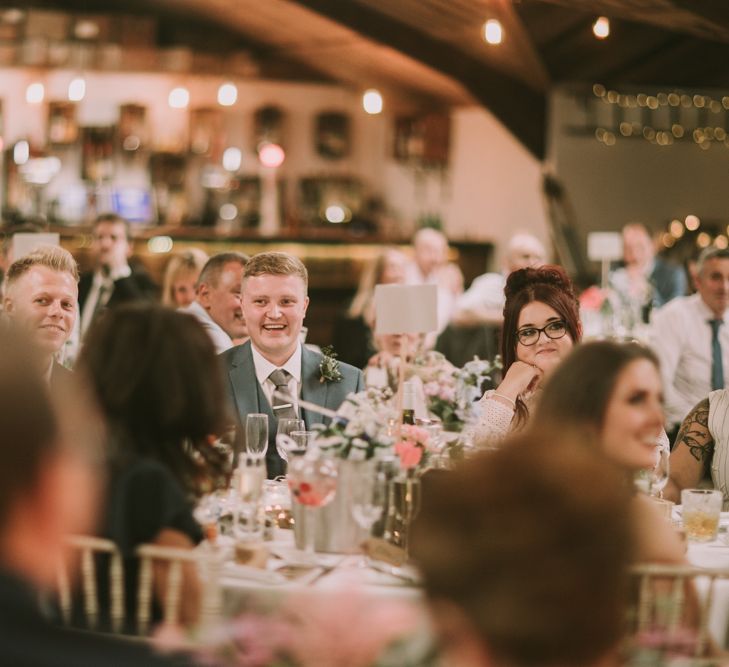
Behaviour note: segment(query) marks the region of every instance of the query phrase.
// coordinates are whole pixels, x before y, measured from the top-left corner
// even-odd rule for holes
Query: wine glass
[[[315,554],[315,538],[314,513],[316,509],[327,505],[333,498],[336,492],[338,471],[334,462],[329,458],[323,456],[316,452],[308,452],[305,456],[294,456],[289,463],[288,477],[288,484],[294,501],[302,506],[302,510],[304,534],[304,551],[308,554]]]
[[[312,444],[317,434],[317,431],[298,430],[290,432],[290,444],[291,448],[287,453],[291,455],[302,455],[313,448]]]
[[[255,457],[264,458],[268,445],[268,415],[261,413],[252,413],[247,415],[246,420],[246,433],[245,448],[247,453]]]
[[[659,445],[656,449],[656,463],[649,473],[649,482],[650,494],[661,499],[663,498],[663,491],[669,479],[669,461],[670,453],[667,447]]]
[[[357,475],[352,493],[353,500],[352,505],[352,515],[357,524],[363,529],[370,533],[374,524],[382,517],[387,498],[387,478],[383,471],[374,471],[368,474]]]
[[[278,420],[276,439],[276,445],[278,454],[284,461],[288,460],[289,449],[296,448],[290,438],[290,434],[295,431],[304,431],[306,427],[304,420],[296,418],[283,418]]]

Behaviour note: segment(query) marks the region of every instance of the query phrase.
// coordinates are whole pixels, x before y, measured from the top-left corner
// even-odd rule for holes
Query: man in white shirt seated
[[[272,478],[284,473],[284,464],[276,449],[275,437],[279,418],[298,418],[304,420],[307,428],[330,421],[319,413],[299,406],[299,400],[336,411],[349,393],[365,390],[362,371],[344,363],[323,365],[324,356],[301,343],[301,331],[309,300],[307,294],[308,276],[306,268],[298,258],[282,252],[264,252],[254,256],[246,264],[243,283],[243,312],[250,340],[221,354],[228,376],[227,388],[239,427],[244,427],[247,415],[251,413],[264,413],[268,415],[268,446],[266,457],[268,476]]]
[[[60,247],[42,246],[11,263],[6,276],[5,291],[3,302],[5,317],[26,332],[37,345],[41,353],[46,378],[55,388],[69,372],[56,361],[56,356],[72,334],[76,322],[78,310],[78,271],[76,262],[68,251]]]
[[[442,232],[432,228],[422,228],[413,237],[414,259],[405,266],[405,283],[413,285],[434,284],[438,287],[438,332],[442,331],[448,324],[452,315],[456,300],[463,291],[463,276],[460,269],[456,264],[448,262],[448,240]],[[432,343],[427,346],[432,348]]]
[[[697,293],[692,296],[675,298],[655,313],[652,326],[652,345],[660,359],[666,404],[667,430],[672,441],[680,424],[693,407],[713,390],[724,388],[726,374],[729,370],[729,317],[727,310],[729,303],[729,250],[711,247],[703,251],[698,260],[695,280]]]
[[[196,297],[193,303],[180,310],[195,316],[200,322],[210,337],[218,355],[234,346],[234,341],[246,337],[247,332],[242,310],[241,298],[244,269],[248,259],[246,255],[236,252],[225,252],[212,256],[204,266],[196,284]]]
[[[503,320],[503,309],[505,300],[504,289],[508,275],[516,270],[528,267],[538,267],[545,263],[546,254],[543,244],[534,236],[527,233],[518,233],[509,240],[504,258],[503,269],[501,273],[487,273],[477,277],[466,292],[458,298],[452,323],[461,326],[475,326],[483,324],[500,325]]]

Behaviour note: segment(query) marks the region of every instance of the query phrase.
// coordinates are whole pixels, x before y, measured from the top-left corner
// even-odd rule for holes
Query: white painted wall
[[[578,226],[584,232],[602,230],[617,230],[629,221],[642,221],[655,230],[663,230],[672,219],[694,214],[703,220],[729,221],[729,150],[720,143],[702,151],[693,141],[678,141],[672,145],[661,147],[640,139],[618,138],[614,146],[606,146],[591,136],[575,136],[567,131],[567,126],[582,116],[580,105],[565,91],[553,95],[550,130],[550,158],[573,206]]]
[[[288,181],[288,203],[293,203],[295,184],[301,176],[325,174],[356,174],[368,185],[369,192],[383,196],[399,229],[411,232],[417,219],[425,214],[439,215],[450,237],[457,240],[492,241],[498,245],[517,230],[529,230],[546,241],[547,229],[540,194],[540,163],[487,111],[477,107],[454,110],[452,117],[451,152],[449,170],[426,173],[392,160],[392,118],[386,113],[371,117],[362,111],[358,93],[340,86],[258,81],[240,82],[237,105],[225,109],[226,143],[243,149],[243,172],[256,173],[258,168],[253,145],[253,111],[266,104],[275,104],[286,110],[286,160],[279,175]],[[187,140],[188,111],[169,108],[167,100],[170,89],[184,83],[191,92],[191,107],[214,106],[220,80],[214,77],[189,76],[181,77],[168,74],[87,72],[87,97],[77,105],[79,125],[109,125],[118,121],[119,105],[132,102],[146,106],[151,141],[155,150],[178,150]],[[45,144],[47,100],[65,100],[69,81],[79,73],[69,70],[56,70],[40,73],[27,69],[0,69],[0,97],[3,101],[3,137],[7,145],[26,137],[37,147]],[[334,162],[316,155],[313,143],[313,125],[317,112],[337,110],[348,112],[352,122],[352,151],[349,157]],[[81,184],[77,159],[49,187],[49,191]],[[25,87],[34,80],[41,80],[46,86],[46,103],[29,106],[25,100]]]

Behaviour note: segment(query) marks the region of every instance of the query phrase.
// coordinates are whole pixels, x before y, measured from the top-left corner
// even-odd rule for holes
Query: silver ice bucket
[[[369,537],[369,533],[358,525],[351,514],[354,497],[355,482],[362,484],[361,478],[373,479],[374,461],[353,461],[340,459],[336,462],[338,471],[336,492],[333,499],[326,506],[312,510],[311,522],[307,524],[304,515],[304,508],[292,498],[292,513],[294,520],[294,534],[297,548],[303,549],[306,542],[306,528],[313,526],[315,551],[350,554],[360,552],[362,543]]]

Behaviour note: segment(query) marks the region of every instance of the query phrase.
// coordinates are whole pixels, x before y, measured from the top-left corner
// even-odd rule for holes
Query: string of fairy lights
[[[611,110],[609,124],[596,121],[601,111],[592,106],[591,111],[594,115],[595,139],[607,146],[614,146],[619,138],[642,138],[652,144],[663,147],[672,145],[677,141],[693,141],[701,150],[707,150],[716,145],[722,145],[729,149],[729,135],[727,128],[729,105],[729,96],[725,95],[719,98],[699,93],[691,94],[681,91],[659,92],[653,94],[643,93],[628,93],[606,88],[603,84],[597,83],[592,86],[593,99],[607,105]]]
[[[693,254],[693,250],[697,248],[700,250],[712,246],[723,249],[729,248],[729,224],[725,227],[717,223],[702,223],[698,216],[692,214],[686,216],[684,220],[674,219],[667,225],[666,230],[660,235],[660,242],[665,249],[677,247],[690,250],[689,254]]]

